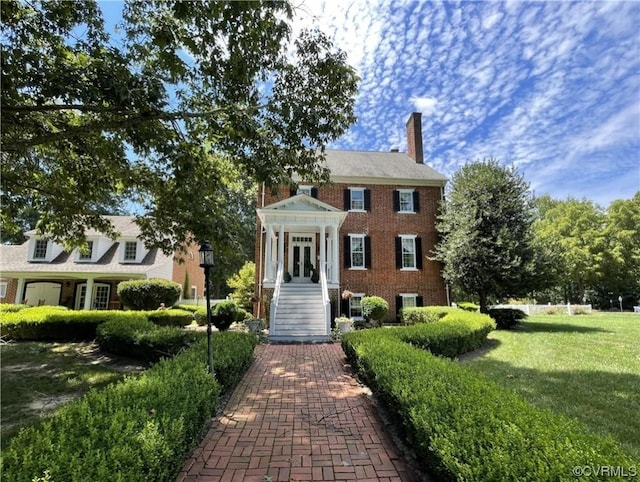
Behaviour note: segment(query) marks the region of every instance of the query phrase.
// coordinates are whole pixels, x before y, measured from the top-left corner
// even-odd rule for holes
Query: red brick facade
[[[317,199],[344,211],[344,190],[350,188],[364,188],[370,191],[370,210],[366,212],[349,212],[340,230],[340,288],[340,292],[346,289],[354,293],[381,296],[389,303],[388,321],[396,319],[396,297],[401,294],[417,294],[424,305],[447,305],[447,296],[445,284],[441,276],[441,264],[428,259],[437,241],[435,223],[442,192],[441,186],[421,186],[366,184],[344,184],[336,183],[317,189]],[[370,238],[371,266],[367,269],[352,269],[345,267],[343,238],[349,234],[363,234]],[[395,239],[400,235],[415,235],[421,240],[422,254],[422,269],[404,270],[396,268],[396,252]],[[398,189],[414,189],[418,194],[419,208],[417,213],[397,213],[394,206],[394,192]],[[278,196],[273,196],[266,192],[262,203],[262,191],[260,187],[259,194],[259,207],[265,207],[291,196],[288,188],[283,188]],[[257,287],[260,287],[261,233],[262,227],[258,218],[256,236]],[[268,303],[272,290],[262,290],[262,301]],[[262,312],[256,315],[265,317],[264,306]],[[285,247],[285,257],[288,251]]]

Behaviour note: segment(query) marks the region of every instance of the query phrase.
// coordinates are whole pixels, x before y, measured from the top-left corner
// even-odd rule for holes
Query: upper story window
[[[37,259],[42,260],[46,259],[48,242],[47,240],[39,239],[35,241],[33,255],[33,259]]]
[[[422,252],[421,239],[415,235],[401,235],[396,238],[396,266],[398,269],[409,270],[413,270],[422,269]]]
[[[135,261],[137,257],[137,242],[133,241],[127,241],[125,242],[124,251],[124,261]]]
[[[363,212],[371,210],[370,193],[370,189],[355,187],[344,189],[344,210],[346,211]]]
[[[415,213],[419,211],[419,199],[418,192],[412,189],[399,189],[394,191],[394,211],[401,213]]]
[[[87,251],[83,252],[81,251],[79,254],[78,259],[84,261],[88,261],[92,260],[93,255],[94,243],[93,241],[87,241]]]
[[[350,269],[371,269],[371,240],[369,236],[362,234],[350,234],[344,237],[344,267]]]

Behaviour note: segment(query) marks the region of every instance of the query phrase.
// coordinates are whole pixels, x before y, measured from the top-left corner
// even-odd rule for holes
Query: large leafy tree
[[[481,311],[486,312],[490,298],[518,296],[525,294],[543,282],[546,267],[544,257],[536,257],[532,224],[535,212],[528,185],[520,174],[513,168],[501,166],[494,158],[467,164],[454,174],[437,225],[441,238],[435,249],[434,258],[444,264],[443,274],[446,281],[466,292],[477,294]]]
[[[596,285],[601,275],[601,264],[603,251],[606,244],[604,233],[605,215],[601,208],[587,199],[579,200],[572,198],[565,200],[554,200],[545,195],[537,201],[539,209],[539,218],[535,223],[536,237],[542,240],[547,245],[556,247],[558,272],[558,284],[564,302],[582,303],[585,298],[586,290]]]
[[[210,237],[219,253],[234,252],[239,232],[234,228],[247,216],[242,202],[257,180],[272,186],[288,181],[294,172],[317,182],[329,179],[321,162],[325,145],[339,137],[355,121],[353,108],[358,79],[343,54],[319,30],[305,31],[297,38],[291,38],[292,6],[287,2],[199,2],[168,0],[130,0],[125,3],[120,33],[113,39],[105,29],[100,7],[94,0],[21,2],[9,0],[1,2],[2,78],[2,223],[4,233],[19,231],[24,206],[35,206],[41,216],[38,228],[69,247],[83,245],[85,228],[91,227],[114,236],[112,227],[101,215],[105,206],[122,197],[142,206],[139,220],[147,243],[171,252],[189,232],[195,241]]]

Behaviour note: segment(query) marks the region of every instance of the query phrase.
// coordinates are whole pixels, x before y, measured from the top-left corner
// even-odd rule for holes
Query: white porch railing
[[[327,262],[322,262],[320,268],[320,280],[321,284],[323,305],[326,325],[326,333],[329,334],[331,333],[331,308],[329,296],[328,291],[326,270],[327,268]]]
[[[276,279],[275,287],[271,302],[270,309],[270,313],[269,334],[274,336],[275,332],[275,322],[277,311],[278,304],[280,293],[280,289],[283,278],[283,264],[280,260],[278,263]]]

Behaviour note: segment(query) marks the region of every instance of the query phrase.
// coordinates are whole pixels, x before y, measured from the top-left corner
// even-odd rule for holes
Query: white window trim
[[[367,212],[365,208],[365,188],[357,187],[350,187],[349,189],[350,193],[349,204],[349,212]],[[353,192],[361,192],[362,194],[362,209],[355,209],[351,206],[353,206],[353,195],[352,197]]]
[[[351,316],[351,299],[355,297],[359,297],[361,301],[364,296],[365,298],[365,293],[354,293],[352,297],[352,298],[349,299],[349,311],[348,316],[353,320],[364,320],[364,316]],[[362,311],[362,308],[359,309]]]
[[[349,255],[350,265],[349,270],[366,270],[366,246],[365,242],[366,234],[349,234],[350,242],[349,251]],[[353,266],[353,251],[352,240],[355,238],[361,238],[362,242],[362,266]]]
[[[416,241],[417,235],[398,235],[401,239],[401,256],[403,267],[399,269],[402,271],[419,271],[417,267],[417,262]],[[404,239],[413,239],[413,249],[414,267],[404,267],[404,254],[402,250]]]
[[[398,189],[399,203],[399,209],[398,213],[405,214],[416,214],[415,208],[413,200],[413,193],[416,191],[413,189]],[[411,202],[411,210],[402,210],[401,194],[404,194],[410,194]]]
[[[95,260],[98,244],[96,240],[87,240],[88,243],[92,243],[90,257],[86,258],[83,258],[80,250],[76,250],[75,255],[75,262],[80,263],[90,263],[95,262]]]
[[[140,250],[141,246],[139,241],[130,239],[128,240],[121,240],[121,247],[120,262],[124,264],[139,263],[140,261]],[[125,258],[126,253],[126,249],[127,243],[136,243],[136,255],[135,259],[129,259]]]
[[[2,280],[1,282],[0,280],[0,298],[6,298],[7,294],[8,286],[8,281],[6,281]]]
[[[48,240],[44,239],[35,239],[33,245],[32,254],[32,258],[33,260],[42,261],[47,261],[49,258],[49,253],[51,248],[51,244]],[[46,243],[46,246],[44,256],[40,256],[36,257],[36,251],[38,243],[42,243],[42,242]]]

